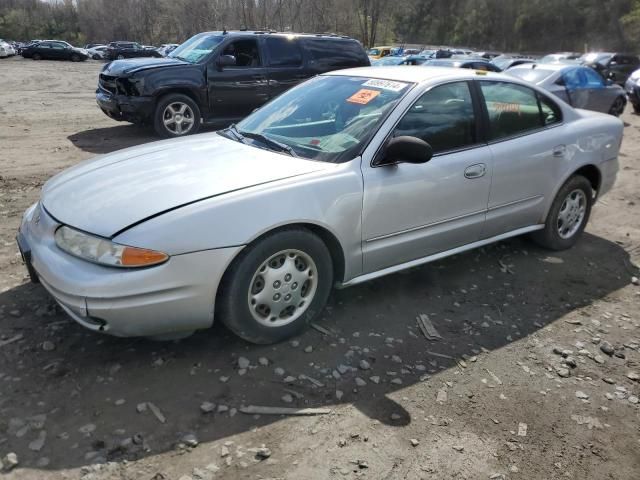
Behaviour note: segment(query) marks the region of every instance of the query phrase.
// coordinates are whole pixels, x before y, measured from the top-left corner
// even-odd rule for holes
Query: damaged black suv
[[[203,123],[228,124],[241,119],[272,98],[308,78],[327,71],[369,65],[369,60],[361,44],[352,38],[330,34],[294,34],[270,32],[223,31],[198,34],[181,45],[165,59],[118,60],[107,64],[100,75],[96,98],[99,106],[105,114],[116,120],[152,125],[159,136],[174,137],[196,133]]]

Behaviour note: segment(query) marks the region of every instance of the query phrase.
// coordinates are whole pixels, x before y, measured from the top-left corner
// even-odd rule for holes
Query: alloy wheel
[[[259,324],[269,327],[281,327],[294,321],[304,314],[312,302],[318,288],[318,272],[314,261],[309,255],[299,250],[289,249],[276,253],[263,262],[254,274],[249,286],[248,297],[248,305],[252,316]]]
[[[163,113],[163,122],[166,129],[174,135],[182,135],[187,134],[192,130],[195,123],[195,116],[192,109],[186,103],[178,102],[173,102],[166,107]]]
[[[557,230],[560,237],[565,240],[570,238],[578,232],[584,220],[587,206],[587,199],[583,190],[579,189],[575,189],[565,198],[558,213],[557,220]]]

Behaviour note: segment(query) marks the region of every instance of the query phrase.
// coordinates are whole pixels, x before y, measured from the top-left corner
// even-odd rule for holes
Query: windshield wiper
[[[291,157],[298,157],[292,147],[286,144],[279,142],[264,135],[263,134],[245,131],[240,132],[236,129],[235,124],[229,127],[230,129],[233,127],[232,133],[244,138],[248,138],[259,141],[279,151],[288,153]]]
[[[230,133],[234,138],[237,141],[244,143],[245,137],[238,131],[236,126],[235,124],[231,124],[230,126],[225,129],[221,131],[225,133]]]

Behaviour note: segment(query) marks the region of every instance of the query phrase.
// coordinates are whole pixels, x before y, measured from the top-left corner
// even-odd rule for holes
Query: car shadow
[[[23,337],[0,348],[0,444],[19,455],[21,467],[52,470],[76,467],[102,460],[131,460],[171,450],[185,432],[194,432],[201,443],[211,442],[279,421],[282,417],[247,415],[230,411],[243,405],[338,408],[349,403],[369,417],[389,425],[402,426],[412,422],[410,414],[390,397],[393,392],[418,383],[435,395],[438,385],[430,377],[490,350],[499,349],[524,338],[578,308],[588,305],[627,285],[628,254],[617,244],[587,233],[571,251],[552,252],[536,247],[525,238],[516,238],[343,290],[335,290],[317,324],[325,333],[313,328],[294,340],[271,346],[250,345],[232,335],[220,323],[183,341],[162,343],[139,339],[125,339],[102,336],[85,330],[60,312],[40,285],[24,284],[0,294],[3,339]],[[427,314],[443,340],[428,341],[416,324],[416,315]],[[224,406],[214,413],[201,413],[200,406],[205,401]],[[29,448],[44,429],[47,440],[39,452]],[[151,410],[139,405],[150,401],[166,420],[163,424]],[[246,357],[252,365],[244,372],[238,368],[238,357]],[[52,459],[46,467],[37,463],[43,456]],[[362,370],[360,360],[366,360],[371,368]],[[367,383],[358,387],[356,377]]]
[[[75,133],[68,136],[68,140],[72,142],[74,146],[84,151],[96,154],[107,154],[122,149],[151,142],[163,140],[156,135],[151,127],[147,125],[138,125],[126,123],[116,126],[91,129]],[[206,124],[201,127],[200,133],[207,133],[226,126],[222,124]]]

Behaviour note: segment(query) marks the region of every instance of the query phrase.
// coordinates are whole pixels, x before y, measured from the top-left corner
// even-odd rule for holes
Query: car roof
[[[496,73],[482,71],[480,74],[477,70],[434,66],[427,68],[412,66],[381,66],[377,67],[363,67],[339,70],[326,73],[322,75],[339,76],[351,76],[372,78],[395,81],[417,83],[425,82],[436,79],[440,80],[442,79],[461,80],[477,78],[479,77],[497,79],[503,79],[512,81],[514,77]]]
[[[308,33],[286,32],[281,32],[270,30],[260,31],[262,30],[240,30],[236,31],[231,30],[227,31],[213,31],[201,32],[198,34],[204,34],[224,36],[256,35],[263,35],[280,36],[293,37],[316,38],[330,38],[335,39],[356,40],[351,37],[344,35],[340,35],[333,33]],[[391,47],[375,47],[378,48],[393,48]]]

